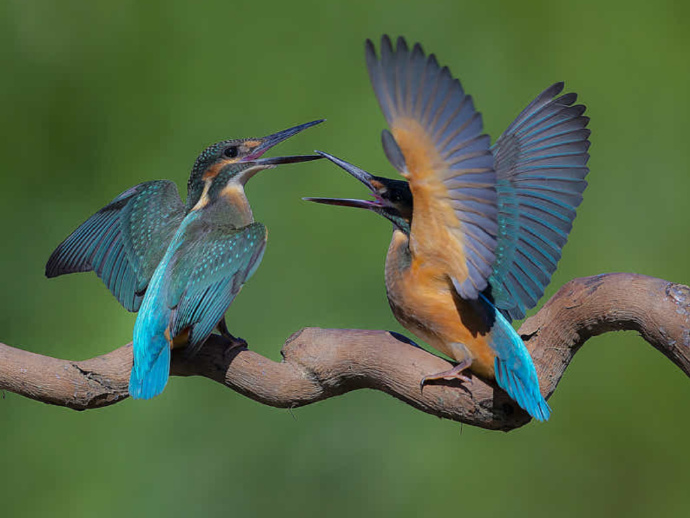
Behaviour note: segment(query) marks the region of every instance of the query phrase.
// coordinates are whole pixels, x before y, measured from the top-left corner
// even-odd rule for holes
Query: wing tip
[[[565,86],[565,82],[563,81],[559,81],[552,84],[549,88],[548,86],[547,91],[551,91],[553,92],[552,97],[554,97],[563,91],[563,90]]]
[[[53,278],[59,276],[60,274],[56,266],[56,262],[55,255],[57,251],[56,249],[51,255],[46,264],[44,272],[46,278]]]
[[[365,41],[365,52],[367,56],[371,56],[376,57],[376,53],[375,46],[373,42],[369,37]]]

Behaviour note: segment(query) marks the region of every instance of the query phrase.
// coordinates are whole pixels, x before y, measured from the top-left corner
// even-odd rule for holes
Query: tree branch
[[[381,390],[426,413],[488,429],[511,430],[526,424],[531,419],[502,390],[475,377],[466,383],[440,381],[421,390],[419,383],[423,376],[448,369],[449,362],[405,341],[393,333],[378,331],[305,328],[291,336],[282,348],[283,361],[275,362],[247,349],[228,349],[222,337],[212,336],[198,354],[190,361],[177,352],[173,355],[172,374],[179,376],[205,376],[263,404],[281,408],[302,406],[362,388]],[[536,315],[526,320],[519,331],[535,361],[543,394],[547,398],[552,394],[574,355],[588,338],[610,331],[634,330],[690,376],[690,287],[636,274],[613,273],[573,280],[562,287]],[[76,362],[47,357],[0,344],[0,388],[46,403],[82,410],[107,406],[125,399],[132,360],[131,343],[97,358]]]

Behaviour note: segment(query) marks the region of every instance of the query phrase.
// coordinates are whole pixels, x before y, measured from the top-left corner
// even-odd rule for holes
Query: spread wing
[[[201,222],[187,233],[184,241],[173,256],[170,278],[168,306],[174,310],[171,322],[171,337],[189,331],[187,352],[192,355],[201,347],[223,316],[243,285],[253,274],[261,262],[265,248],[267,235],[265,226],[260,223],[254,223],[239,229]]]
[[[184,216],[184,206],[174,183],[166,180],[142,183],[120,194],[112,202],[92,216],[59,245],[48,260],[46,267],[46,276],[50,278],[76,272],[94,271],[123,306],[129,311],[137,311],[152,275],[165,252]]]
[[[452,278],[457,291],[463,298],[474,299],[486,288],[495,257],[497,222],[496,180],[488,135],[482,135],[482,119],[474,107],[471,97],[465,94],[458,80],[452,77],[447,67],[440,68],[433,54],[427,57],[418,43],[410,52],[404,39],[399,37],[395,51],[388,36],[383,36],[381,43],[381,57],[377,57],[372,42],[367,40],[366,57],[370,78],[382,110],[390,127],[392,136],[384,131],[384,149],[391,162],[409,181],[414,200],[414,208],[410,237],[410,248],[413,255],[427,262],[434,262]]]
[[[539,301],[559,260],[585,189],[590,131],[586,127],[590,118],[583,116],[585,106],[573,105],[577,98],[576,94],[570,93],[557,97],[563,88],[563,83],[556,83],[543,92],[522,112],[497,141],[493,148],[497,178],[499,228],[494,269],[490,281],[494,303],[508,318],[519,319]]]

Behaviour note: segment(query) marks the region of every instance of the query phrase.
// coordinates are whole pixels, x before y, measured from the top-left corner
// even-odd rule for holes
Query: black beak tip
[[[299,132],[312,127],[320,124],[324,122],[328,119],[322,118],[324,119],[319,119],[302,124],[290,129],[296,129],[298,133]]]

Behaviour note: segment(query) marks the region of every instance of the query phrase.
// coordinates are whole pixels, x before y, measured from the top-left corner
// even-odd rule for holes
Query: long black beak
[[[322,157],[326,158],[340,167],[367,186],[373,194],[377,189],[371,183],[374,178],[374,176],[352,164],[325,152],[316,150],[315,152]]]
[[[284,164],[301,162],[315,160],[322,157],[314,155],[307,155],[280,157],[260,158],[264,153],[276,145],[306,129],[321,123],[326,119],[320,119],[293,127],[258,139],[257,140],[261,142],[252,153],[252,154],[241,161],[246,162],[251,162],[260,165],[270,166]]]
[[[375,200],[365,200],[336,198],[304,197],[303,200],[324,204],[339,206],[343,206],[373,210],[385,206],[377,195],[377,189],[371,182],[376,178],[369,173],[345,161],[327,153],[316,150],[317,154],[329,160],[337,165],[368,187]]]
[[[381,207],[381,205],[374,201],[363,200],[355,199],[333,198],[307,197],[303,197],[302,200],[324,204],[338,206],[343,206],[366,209],[370,210]]]
[[[295,155],[297,156],[274,157],[263,158],[255,159],[248,162],[250,163],[265,166],[267,167],[284,164],[294,163],[310,161],[321,159],[322,157],[318,155]]]

